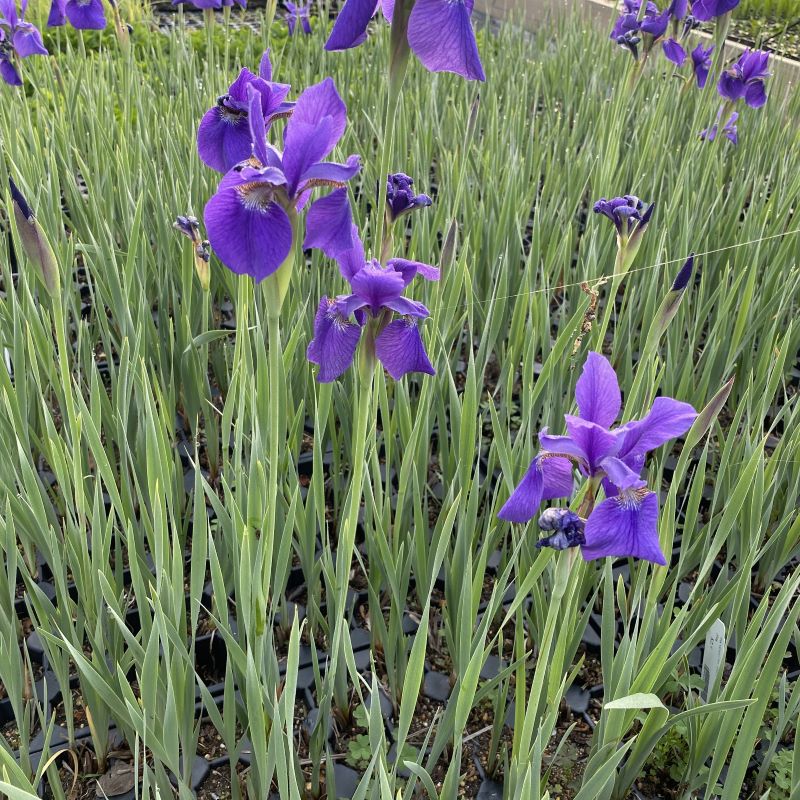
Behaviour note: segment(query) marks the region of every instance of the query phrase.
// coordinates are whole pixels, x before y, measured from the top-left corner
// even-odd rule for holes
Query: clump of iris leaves
[[[439,285],[416,289],[434,313],[425,335],[438,375],[377,384],[379,417],[366,455],[363,526],[372,531],[353,566],[369,599],[370,677],[342,661],[331,724],[342,727],[356,711],[370,742],[357,797],[456,797],[476,707],[486,708],[482,770],[503,782],[509,797],[546,797],[556,752],[571,741],[563,699],[569,685],[584,682],[581,633],[588,611],[599,614],[603,706],[576,779],[577,798],[621,798],[676,745],[684,755],[658,773],[678,797],[789,796],[800,780],[794,677],[784,675],[797,646],[800,455],[798,416],[798,242],[800,96],[775,80],[767,108],[743,121],[738,148],[696,136],[716,111],[713,92],[682,94],[654,67],[628,92],[619,54],[603,32],[570,18],[525,36],[511,27],[478,36],[489,81],[481,87],[411,66],[396,124],[391,165],[410,173],[435,203],[408,226],[406,250],[415,259],[438,264],[444,235],[457,221],[457,247]],[[0,792],[16,798],[69,795],[70,755],[50,759],[51,724],[38,699],[24,636],[37,632],[63,698],[68,740],[76,738],[72,706],[79,697],[99,770],[107,769],[122,736],[135,759],[136,789],[142,797],[191,796],[191,769],[203,720],[195,714],[196,691],[229,754],[232,796],[297,798],[324,787],[334,762],[323,735],[308,743],[295,715],[300,645],[320,664],[331,625],[325,603],[335,565],[336,520],[346,502],[354,375],[322,388],[305,360],[316,300],[341,279],[316,250],[298,267],[284,307],[283,406],[287,432],[268,609],[258,606],[259,520],[264,519],[266,408],[263,300],[212,259],[213,335],[197,340],[207,319],[191,253],[171,227],[176,214],[201,211],[217,180],[195,157],[196,122],[244,64],[254,70],[270,37],[246,29],[226,40],[217,30],[213,42],[202,34],[136,32],[130,58],[110,43],[88,52],[64,35],[57,59],[26,64],[27,89],[0,105],[3,186],[12,169],[68,273],[57,309],[20,258],[14,277],[10,237],[0,238],[0,339],[8,368],[0,368],[0,540],[0,682],[14,716],[0,744]],[[734,375],[732,395],[706,438],[672,453],[665,447],[648,462],[649,485],[660,488],[662,540],[677,545],[668,568],[631,563],[626,582],[609,563],[595,562],[569,591],[582,598],[581,615],[558,620],[550,658],[537,658],[557,580],[550,553],[535,549],[536,532],[501,524],[495,515],[536,451],[536,431],[567,414],[587,351],[605,351],[617,370],[628,414],[658,393],[701,407]],[[352,183],[355,215],[366,214],[378,177],[377,138],[386,84],[371,47],[331,55],[314,36],[272,40],[275,72],[298,88],[332,75],[350,111],[338,154],[361,153],[366,167]],[[598,317],[611,308],[605,339],[595,325],[571,354],[590,299],[579,282],[594,284],[614,269],[615,243],[606,221],[591,214],[592,200],[626,191],[658,203],[634,268],[623,280],[598,287]],[[698,270],[656,352],[638,362],[653,317],[688,252],[696,251]],[[226,643],[223,701],[213,702],[195,668],[195,637],[211,630]],[[448,667],[453,688],[446,708],[422,727],[415,719],[424,665],[434,659]],[[717,620],[725,625],[725,662],[708,685],[688,662]],[[307,620],[298,624],[283,590],[291,565],[303,574]],[[521,712],[513,712],[515,689],[525,679],[539,691]],[[394,708],[390,727],[370,700],[381,688]],[[312,453],[313,474],[301,482],[294,467],[302,451]],[[497,654],[503,666],[495,678],[481,679],[482,664]],[[421,624],[416,637],[402,632],[408,608]],[[45,561],[53,591],[38,587]],[[139,616],[135,635],[125,622],[131,608]],[[490,578],[486,561],[497,551],[500,563]],[[25,590],[24,627],[14,608]],[[466,136],[479,92],[478,124]],[[206,440],[212,426],[225,446]],[[206,373],[217,399],[208,405]],[[250,767],[235,764],[246,748]]]

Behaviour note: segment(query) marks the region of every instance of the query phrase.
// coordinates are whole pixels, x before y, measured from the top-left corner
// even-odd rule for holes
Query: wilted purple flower
[[[47,23],[48,27],[56,27],[64,25],[67,20],[74,28],[82,30],[103,30],[107,24],[102,0],[52,0]]]
[[[715,45],[711,45],[708,49],[704,48],[700,43],[691,53],[694,74],[697,81],[697,85],[701,89],[705,87],[712,64],[712,55]]]
[[[272,82],[272,67],[268,50],[262,55],[258,77],[244,67],[237,78],[230,86],[227,93],[218,98],[216,105],[205,113],[198,128],[198,153],[202,161],[211,168],[224,173],[251,155],[251,137],[248,118],[249,108],[248,87],[255,89],[261,97],[261,112],[267,127],[276,119],[290,114],[293,104],[285,101],[290,85]]]
[[[261,93],[252,85],[248,87],[249,103],[248,117],[252,138],[253,156],[235,167],[222,179],[217,192],[206,205],[204,215],[209,240],[219,259],[236,274],[250,274],[257,282],[274,273],[289,255],[294,238],[292,221],[304,207],[315,187],[333,187],[337,190],[312,203],[307,215],[305,247],[317,247],[330,256],[352,247],[352,215],[345,185],[360,169],[360,159],[353,154],[344,165],[323,161],[340,139],[346,126],[346,108],[330,77],[306,89],[299,97],[284,132],[284,149],[282,153],[267,143]]]
[[[730,12],[739,5],[740,0],[693,0],[692,7],[692,15],[697,19],[701,21],[707,21],[713,18],[722,16]]]
[[[485,81],[485,74],[481,63],[474,33],[470,21],[474,0],[415,0],[408,20],[407,39],[409,47],[428,70],[436,72],[447,71],[456,73],[468,79]],[[325,46],[326,50],[342,50],[357,46],[365,40],[368,23],[380,6],[386,19],[391,21],[394,5],[393,0],[347,0],[339,14]]]
[[[283,0],[287,10],[285,17],[290,37],[294,35],[296,25],[299,21],[305,34],[311,34],[312,31],[309,17],[310,9],[310,3],[303,6],[294,4],[291,0]]]
[[[387,208],[387,217],[391,223],[397,219],[419,208],[428,207],[432,204],[431,198],[425,194],[415,194],[413,187],[413,179],[403,173],[397,173],[388,175],[386,200]]]
[[[739,115],[737,112],[732,112],[724,126],[722,132],[734,145],[738,145],[738,140],[737,123]],[[716,122],[712,125],[710,129],[704,129],[700,134],[700,138],[705,140],[712,141],[716,139],[718,132],[720,119],[723,112],[722,107],[718,113]]]
[[[567,509],[559,508],[547,508],[538,519],[538,527],[543,531],[554,531],[548,536],[544,537],[536,542],[536,548],[549,547],[558,550],[563,550],[571,547],[582,546],[585,542],[584,528],[585,523],[577,514]]]
[[[439,272],[433,266],[404,259],[390,259],[384,269],[377,260],[366,261],[362,244],[356,231],[353,236],[354,247],[338,255],[337,259],[341,272],[351,285],[352,293],[332,299],[326,296],[321,299],[314,325],[314,337],[308,346],[307,359],[319,366],[318,380],[323,383],[335,380],[352,364],[362,333],[366,330],[364,346],[369,348],[368,359],[377,358],[396,381],[408,372],[435,373],[425,350],[416,321],[430,315],[424,304],[402,297],[404,290],[418,273],[429,280],[438,280]]]
[[[763,106],[767,99],[765,88],[764,79],[770,76],[768,65],[769,53],[765,51],[755,51],[747,49],[735,63],[721,74],[718,83],[718,91],[721,96],[734,103],[743,97],[747,105],[755,108]]]
[[[606,358],[591,351],[575,388],[579,416],[565,415],[567,436],[556,436],[543,429],[538,436],[542,450],[534,459],[525,476],[498,514],[501,519],[516,522],[526,522],[535,514],[542,500],[569,497],[573,489],[572,463],[576,464],[581,474],[597,483],[602,480],[608,498],[595,508],[586,523],[583,553],[587,559],[609,556],[630,556],[665,563],[658,544],[657,527],[658,500],[639,476],[647,453],[689,430],[697,415],[691,405],[665,397],[656,398],[650,411],[642,419],[611,428],[621,409],[621,395],[615,372]]]

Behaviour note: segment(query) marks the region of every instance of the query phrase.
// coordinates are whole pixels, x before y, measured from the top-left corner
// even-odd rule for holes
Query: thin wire
[[[509,295],[493,297],[485,300],[473,300],[474,304],[481,305],[487,303],[512,299],[528,295],[532,295],[581,286],[582,284],[604,279],[609,280],[619,276],[626,276],[636,272],[640,272],[672,264],[685,262],[690,256],[682,257],[659,262],[646,266],[634,268],[618,273],[613,273],[603,276],[597,276],[572,283],[562,284],[547,288],[536,289]],[[800,227],[791,230],[725,246],[701,252],[694,253],[694,258],[699,258],[724,251],[754,244],[773,239],[800,233]],[[443,307],[444,310],[460,307],[461,303],[455,305]]]

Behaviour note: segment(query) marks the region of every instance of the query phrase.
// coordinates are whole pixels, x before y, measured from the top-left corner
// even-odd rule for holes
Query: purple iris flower
[[[387,182],[387,193],[386,198],[388,218],[391,222],[419,208],[428,207],[432,204],[431,198],[425,194],[415,194],[413,187],[413,179],[403,173],[397,173],[388,175]]]
[[[764,79],[770,76],[768,69],[769,52],[765,51],[755,51],[747,49],[735,63],[721,74],[718,83],[718,92],[722,96],[733,103],[744,97],[746,104],[755,108],[763,106],[767,99],[765,88]]]
[[[662,43],[662,47],[665,57],[670,61],[677,65],[676,66],[681,67],[686,60],[687,56],[686,52],[680,43],[671,37]]]
[[[16,86],[21,85],[22,81],[14,63],[15,58],[26,58],[33,55],[49,55],[43,44],[40,31],[32,23],[25,21],[24,17],[28,6],[28,0],[21,0],[20,11],[18,15],[15,0],[0,0],[0,75],[7,84]]]
[[[733,111],[721,131],[734,145],[738,145],[738,136],[737,123],[739,114]],[[720,109],[717,116],[717,121],[712,125],[710,129],[704,129],[700,134],[700,138],[709,141],[714,141],[718,135],[720,118],[724,109]]]
[[[700,43],[691,53],[694,74],[697,81],[697,85],[701,89],[705,87],[712,64],[712,55],[715,45],[711,45],[708,49],[704,48]]]
[[[713,18],[723,16],[731,11],[739,5],[740,0],[694,0],[692,6],[692,15],[697,19],[701,21],[708,21]]]
[[[584,558],[589,559],[611,556],[641,558],[664,564],[665,560],[659,546],[657,530],[658,500],[640,477],[646,454],[690,429],[697,415],[691,405],[666,397],[656,398],[650,411],[641,419],[613,428],[621,408],[621,395],[616,375],[608,360],[598,353],[590,352],[575,389],[579,416],[565,415],[567,435],[551,435],[545,427],[538,436],[542,450],[534,459],[523,479],[498,514],[501,519],[522,523],[532,518],[543,500],[570,497],[573,489],[572,464],[576,464],[582,475],[598,482],[602,480],[607,498],[592,511],[585,525],[586,542],[582,547]]]
[[[447,71],[456,73],[467,79],[484,81],[485,77],[470,19],[475,0],[415,0],[408,20],[407,37],[408,44],[426,69],[435,72]],[[369,22],[380,6],[386,19],[391,21],[394,5],[393,0],[347,0],[339,14],[325,46],[327,50],[342,50],[354,47],[364,42]]]
[[[404,259],[390,259],[384,269],[377,260],[366,261],[359,235],[354,231],[352,248],[336,255],[340,270],[351,286],[352,293],[332,299],[326,296],[321,299],[314,323],[314,336],[307,349],[308,360],[319,365],[318,381],[331,382],[344,373],[354,360],[356,349],[366,328],[365,346],[371,348],[370,357],[377,357],[394,380],[398,380],[408,372],[419,372],[434,375],[435,371],[427,355],[416,322],[429,316],[429,310],[422,304],[402,296],[405,289],[418,274],[429,280],[439,280],[439,270],[429,265]]]
[[[635,196],[627,195],[610,199],[602,198],[593,205],[593,212],[604,215],[613,222],[620,236],[630,236],[639,231],[643,232],[647,225],[654,209],[654,202],[646,208],[642,200]]]
[[[47,23],[48,27],[56,27],[64,25],[67,20],[74,28],[82,30],[103,30],[106,26],[106,19],[102,0],[52,0]]]
[[[218,98],[216,105],[205,113],[198,128],[198,154],[205,165],[224,174],[251,155],[251,137],[248,118],[249,110],[248,87],[255,89],[261,97],[261,113],[267,127],[276,119],[287,116],[294,105],[284,100],[290,89],[290,85],[272,82],[272,67],[268,50],[262,55],[258,77],[244,67],[237,78],[230,86],[227,93]]]
[[[330,256],[352,247],[352,213],[344,185],[360,170],[360,159],[352,154],[344,165],[322,160],[331,153],[346,128],[346,108],[330,77],[308,88],[300,95],[284,131],[284,149],[282,153],[267,143],[261,92],[253,85],[248,86],[249,104],[248,118],[254,154],[227,173],[205,208],[204,217],[208,238],[219,259],[236,274],[250,274],[257,282],[274,273],[289,255],[294,238],[292,222],[307,203],[315,187],[331,187],[337,190],[313,202],[307,214],[305,248],[317,247]]]
[[[294,35],[296,24],[300,22],[302,29],[305,34],[311,34],[312,31],[309,17],[310,9],[310,3],[303,6],[297,5],[289,0],[283,0],[287,10],[285,17],[290,37]]]

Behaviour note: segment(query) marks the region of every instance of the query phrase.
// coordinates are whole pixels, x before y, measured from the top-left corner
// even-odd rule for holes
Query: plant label
[[[724,661],[726,649],[726,633],[725,624],[718,618],[712,625],[706,635],[702,666],[703,689],[702,696],[704,700],[708,700],[709,693],[716,680]]]

